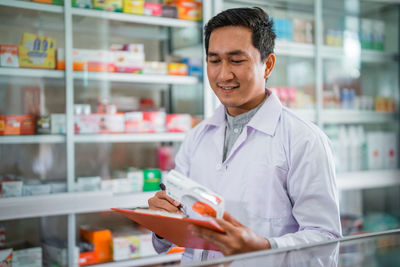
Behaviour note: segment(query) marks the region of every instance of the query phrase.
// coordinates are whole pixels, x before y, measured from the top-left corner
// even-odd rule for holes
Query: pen
[[[161,190],[165,191],[166,189],[166,187],[164,183],[160,183],[159,185]],[[183,207],[181,203],[179,206],[177,206],[178,209],[183,212]]]

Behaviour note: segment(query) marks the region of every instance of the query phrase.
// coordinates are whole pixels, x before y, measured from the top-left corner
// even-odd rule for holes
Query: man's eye
[[[238,64],[243,62],[246,60],[232,60],[233,63]]]
[[[215,64],[220,62],[220,60],[209,60],[209,62]]]

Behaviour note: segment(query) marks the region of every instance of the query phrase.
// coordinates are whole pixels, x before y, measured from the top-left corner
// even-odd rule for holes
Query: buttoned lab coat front
[[[330,143],[326,136],[318,127],[300,118],[287,108],[283,107],[275,94],[271,93],[263,105],[253,117],[241,133],[224,162],[222,162],[225,130],[225,106],[220,106],[212,117],[205,120],[188,133],[176,157],[176,170],[214,191],[222,196],[226,202],[225,209],[242,223],[260,235],[267,238],[279,247],[286,247],[340,237],[341,229],[333,158]],[[189,260],[199,260],[202,254],[189,249],[183,258]],[[219,252],[209,251],[208,258],[218,257]],[[158,240],[152,240],[157,250]]]

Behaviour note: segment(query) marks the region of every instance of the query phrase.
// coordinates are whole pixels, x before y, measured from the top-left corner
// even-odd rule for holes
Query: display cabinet
[[[57,57],[55,66],[45,69],[12,66],[13,62],[0,66],[0,116],[25,115],[42,116],[43,123],[50,123],[47,118],[53,114],[54,131],[47,129],[39,134],[27,126],[24,131],[5,135],[0,136],[0,174],[3,180],[24,181],[13,186],[20,190],[18,197],[0,197],[0,223],[6,233],[6,242],[19,241],[25,248],[27,240],[32,248],[56,243],[64,249],[58,252],[63,263],[73,266],[77,264],[80,227],[85,224],[103,227],[121,224],[121,229],[126,227],[126,221],[106,212],[113,207],[133,208],[146,205],[153,192],[124,192],[123,180],[114,190],[94,190],[99,177],[106,188],[109,178],[115,182],[123,172],[157,168],[168,169],[167,165],[160,166],[160,159],[171,159],[186,133],[164,130],[153,132],[121,132],[99,127],[100,123],[111,123],[99,117],[96,130],[77,128],[76,116],[103,112],[116,107],[118,112],[155,111],[167,114],[189,114],[200,119],[210,116],[219,103],[213,94],[204,71],[205,61],[202,40],[202,27],[209,18],[226,8],[259,6],[267,11],[274,20],[277,37],[275,51],[277,58],[276,67],[265,85],[278,95],[283,104],[291,108],[301,117],[314,122],[323,129],[330,138],[336,155],[337,177],[345,234],[351,234],[360,230],[373,231],[398,227],[400,219],[399,186],[400,182],[399,159],[399,4],[392,2],[352,0],[308,0],[304,1],[284,0],[259,1],[231,0],[202,0],[202,21],[100,10],[73,6],[71,0],[65,0],[62,5],[37,3],[41,1],[0,0],[0,44],[21,45],[23,33],[29,33],[54,39]],[[142,44],[145,61],[159,62],[175,62],[189,59],[195,68],[190,75],[173,75],[159,71],[160,64],[142,73],[110,71],[106,53],[127,49],[124,44]],[[119,266],[140,266],[174,261],[180,258],[179,254],[172,254],[105,263],[100,265]],[[77,53],[93,55],[93,51],[103,52],[95,55],[99,64],[79,65]],[[24,118],[10,116],[10,123],[14,120],[20,123]],[[364,220],[365,229],[360,229],[360,222]],[[163,1],[145,1],[157,5]],[[43,259],[52,259],[43,251]],[[28,195],[23,197],[23,184]]]

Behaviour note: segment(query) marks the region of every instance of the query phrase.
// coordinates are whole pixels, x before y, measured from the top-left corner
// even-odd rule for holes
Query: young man
[[[265,82],[273,70],[275,62],[274,47],[275,34],[272,30],[273,23],[265,12],[258,8],[239,8],[224,11],[212,18],[205,27],[205,45],[207,56],[207,72],[211,87],[223,105],[218,108],[213,116],[205,120],[188,133],[175,159],[177,170],[223,196],[226,202],[226,212],[223,219],[216,220],[227,232],[223,234],[201,228],[192,228],[196,234],[216,245],[221,252],[186,249],[182,261],[203,260],[238,253],[303,244],[341,237],[341,231],[332,152],[327,137],[314,125],[301,119],[282,105],[277,97],[265,88]],[[149,200],[149,208],[177,212],[178,203],[161,191]],[[158,252],[166,251],[172,244],[158,236],[153,236],[153,244]]]

